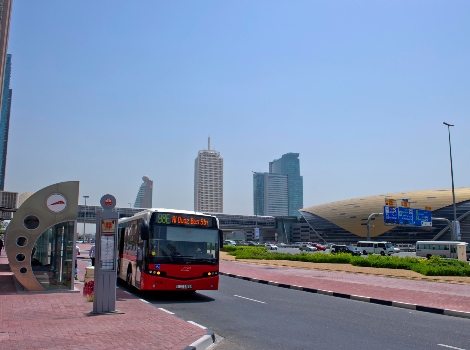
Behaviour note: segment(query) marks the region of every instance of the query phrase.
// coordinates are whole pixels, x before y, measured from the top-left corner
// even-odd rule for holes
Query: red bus
[[[219,230],[219,223],[216,217],[200,213],[187,211],[166,209],[147,209],[128,218],[119,219],[118,244],[118,278],[126,282],[128,287],[134,287],[140,290],[190,291],[201,290],[217,290],[219,279],[219,250],[223,241],[222,231]]]

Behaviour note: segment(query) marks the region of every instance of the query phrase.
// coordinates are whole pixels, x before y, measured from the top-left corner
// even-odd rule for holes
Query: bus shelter
[[[74,290],[75,246],[75,235],[77,223],[79,185],[79,181],[69,181],[55,184],[42,189],[28,198],[15,213],[7,229],[5,236],[5,247],[10,266],[15,276],[25,289],[31,291],[64,290]]]

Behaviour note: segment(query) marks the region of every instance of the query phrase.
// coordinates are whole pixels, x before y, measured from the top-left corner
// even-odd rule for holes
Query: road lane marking
[[[264,302],[260,301],[253,299],[252,299],[245,297],[237,295],[233,295],[236,297],[237,297],[248,300],[264,304],[267,304]]]
[[[465,349],[452,346],[443,344],[438,344],[436,345],[452,349],[459,350],[465,350]]]
[[[159,310],[161,310],[169,314],[175,315],[174,314],[174,313],[163,308],[159,308]]]
[[[207,329],[207,327],[201,325],[193,321],[187,321],[187,322],[192,324],[203,329]]]

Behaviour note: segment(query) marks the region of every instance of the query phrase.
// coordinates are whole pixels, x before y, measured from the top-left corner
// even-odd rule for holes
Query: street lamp
[[[256,216],[255,233],[255,240],[256,238],[256,233],[258,230],[258,197],[259,193],[257,188],[255,192],[254,190],[255,197],[254,210]],[[258,174],[258,172],[252,171],[253,174]],[[259,235],[258,238],[259,240]],[[255,184],[254,185],[255,187]]]
[[[128,202],[129,206],[132,207],[132,203]]]
[[[448,127],[448,138],[449,142],[450,158],[451,173],[452,191],[453,200],[454,216],[454,221],[452,227],[452,239],[456,239],[456,233],[455,231],[457,219],[455,195],[454,187],[453,170],[451,144],[450,127],[452,126],[453,127],[454,125],[444,122],[442,123]]]
[[[86,201],[88,197],[89,199],[89,196],[84,195],[85,203],[84,220],[84,224],[83,237],[83,241],[85,244],[86,234],[85,236],[86,230],[86,218],[87,210]]]

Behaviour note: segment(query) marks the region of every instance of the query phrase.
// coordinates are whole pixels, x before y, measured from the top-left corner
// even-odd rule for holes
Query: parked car
[[[299,248],[300,251],[317,251],[317,248],[309,244],[304,244],[306,243],[302,244],[301,244]]]
[[[257,242],[249,241],[248,244],[250,246],[259,246],[259,243]]]
[[[283,243],[276,244],[280,247],[286,247],[286,244],[284,243]]]
[[[271,244],[267,243],[266,245],[265,243],[265,247],[269,249],[267,250],[277,250],[278,248],[275,244]]]
[[[352,246],[344,245],[335,245],[335,246],[331,248],[331,253],[348,253],[355,256],[359,256],[362,254],[357,249]]]
[[[394,247],[394,253],[399,253],[401,251],[400,248],[396,247]]]
[[[224,245],[235,246],[236,246],[236,242],[233,240],[225,240],[224,243]]]
[[[313,245],[317,248],[317,250],[325,251],[327,248],[326,246],[318,244]]]

